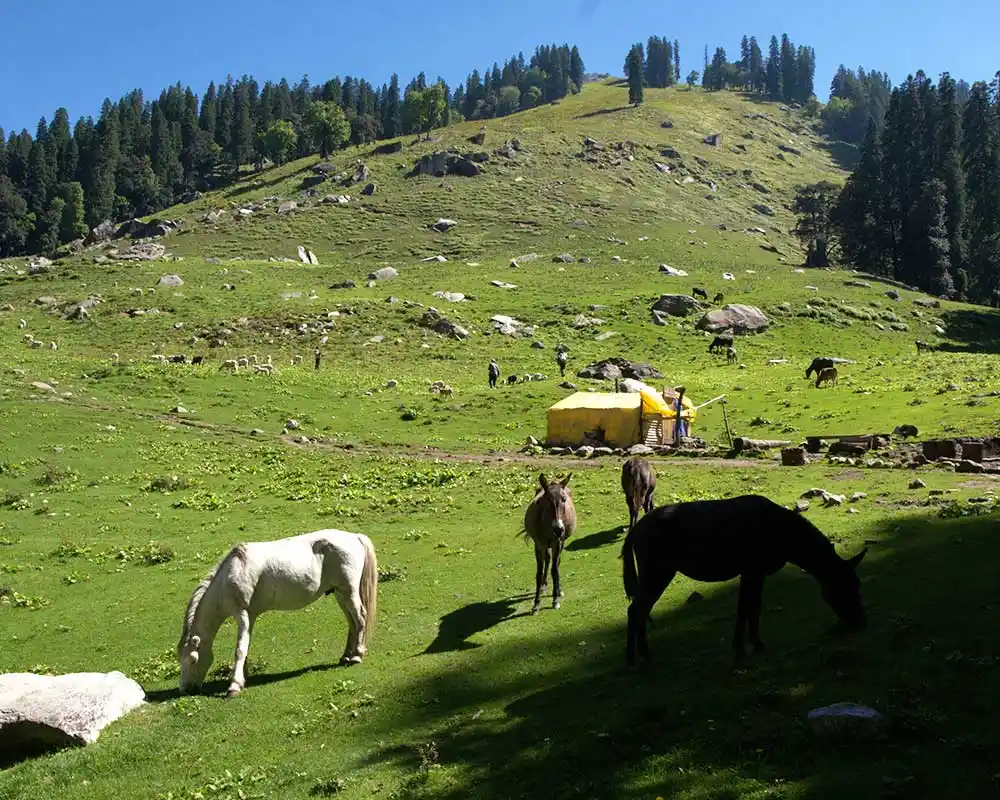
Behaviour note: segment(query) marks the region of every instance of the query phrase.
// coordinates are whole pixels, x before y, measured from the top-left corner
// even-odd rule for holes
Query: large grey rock
[[[144,243],[140,244],[135,244],[116,253],[113,257],[119,260],[142,260],[151,261],[158,260],[164,256],[166,252],[165,246],[159,243]]]
[[[676,317],[683,317],[688,315],[694,311],[701,308],[700,304],[691,296],[687,295],[673,294],[665,294],[660,296],[660,299],[652,306],[652,310]]]
[[[591,379],[612,380],[624,378],[630,378],[641,380],[649,378],[662,379],[663,375],[655,368],[648,364],[637,362],[632,362],[623,358],[614,357],[590,364],[578,372],[578,377]]]
[[[398,271],[391,267],[383,267],[369,274],[369,280],[386,280],[394,278],[398,276]]]
[[[56,749],[93,743],[106,726],[143,704],[146,694],[141,686],[120,672],[106,673],[75,673],[57,676],[18,673],[0,674],[0,758],[13,760]]]
[[[106,219],[101,223],[90,231],[83,242],[88,246],[109,241],[115,233],[115,225],[110,219]]]
[[[457,224],[454,220],[450,220],[445,218],[440,218],[431,226],[434,231],[445,233]]]
[[[461,340],[469,337],[469,331],[444,317],[433,307],[427,309],[420,321],[421,325],[443,335]]]
[[[277,209],[277,214],[286,214],[295,211],[298,207],[296,201],[287,201],[279,205]]]
[[[754,306],[738,304],[729,304],[720,309],[709,311],[695,324],[697,329],[715,333],[728,330],[734,333],[757,333],[765,330],[770,326],[770,321],[760,309]]]
[[[184,282],[181,277],[175,274],[162,275],[157,283],[158,286],[173,287],[183,286]]]

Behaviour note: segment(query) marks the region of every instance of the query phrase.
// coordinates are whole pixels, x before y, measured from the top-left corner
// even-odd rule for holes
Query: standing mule
[[[236,545],[194,590],[187,607],[177,652],[180,665],[180,689],[182,693],[200,690],[213,659],[213,640],[226,617],[234,617],[238,627],[234,669],[228,692],[230,697],[240,693],[246,684],[245,665],[256,617],[269,610],[298,610],[329,594],[334,594],[348,622],[348,637],[341,664],[359,664],[367,652],[367,639],[375,627],[378,572],[375,549],[366,535],[334,530],[322,530],[274,541],[247,543]]]
[[[760,495],[746,495],[728,499],[690,502],[661,507],[643,517],[627,535],[622,549],[624,589],[631,602],[628,609],[626,664],[634,665],[636,644],[643,659],[650,660],[645,627],[652,608],[678,572],[696,581],[721,582],[740,577],[740,585],[736,625],[732,644],[738,663],[745,658],[744,637],[747,627],[754,652],[764,648],[758,632],[764,579],[780,570],[787,563],[795,564],[819,581],[823,598],[847,627],[862,627],[866,620],[856,569],[868,548],[848,560],[838,556],[832,543],[808,520]]]
[[[527,508],[524,519],[524,538],[534,543],[536,562],[536,591],[532,614],[538,613],[542,594],[547,588],[547,580],[550,562],[553,582],[553,608],[559,609],[562,595],[559,570],[561,555],[566,541],[574,532],[576,525],[576,513],[571,493],[567,486],[573,473],[569,473],[560,481],[549,482],[543,473],[539,475],[540,489]]]
[[[628,528],[630,532],[639,519],[640,512],[649,513],[654,510],[654,494],[656,482],[655,474],[651,465],[646,459],[639,457],[632,457],[623,464],[621,478],[621,484],[629,510],[629,523]]]

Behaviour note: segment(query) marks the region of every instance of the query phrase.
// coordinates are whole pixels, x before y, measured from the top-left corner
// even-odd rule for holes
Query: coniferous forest
[[[480,73],[476,69],[453,91],[441,77],[431,84],[422,72],[403,89],[396,74],[378,89],[366,80],[347,76],[314,85],[305,77],[292,87],[286,79],[262,84],[249,76],[209,85],[201,97],[180,84],[166,88],[152,101],[136,90],[114,102],[106,98],[98,118],[82,117],[72,124],[66,108],[57,109],[51,120],[40,119],[33,136],[27,129],[7,136],[0,126],[0,257],[29,253],[53,253],[60,245],[75,241],[102,222],[146,215],[193,197],[194,192],[219,187],[236,179],[242,166],[262,167],[319,152],[326,156],[340,147],[429,131],[465,119],[489,119],[550,102],[579,91],[584,79],[584,63],[577,46],[540,45],[528,61],[521,53]]]

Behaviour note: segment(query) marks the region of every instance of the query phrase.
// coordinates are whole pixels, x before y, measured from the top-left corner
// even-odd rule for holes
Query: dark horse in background
[[[868,549],[847,560],[838,556],[832,543],[808,520],[760,495],[746,495],[728,499],[689,502],[660,507],[643,517],[628,533],[622,548],[624,588],[629,604],[626,661],[629,666],[634,665],[636,644],[643,659],[650,659],[645,627],[652,608],[678,572],[696,581],[719,582],[740,578],[736,627],[732,643],[738,662],[745,658],[744,639],[747,627],[754,652],[763,648],[758,631],[764,580],[790,562],[800,567],[819,581],[823,598],[848,627],[863,627],[866,617],[860,594],[860,582],[855,571]]]
[[[814,358],[806,370],[805,375],[807,379],[810,377],[811,373],[815,371],[819,375],[823,369],[834,368],[835,362],[833,358]]]

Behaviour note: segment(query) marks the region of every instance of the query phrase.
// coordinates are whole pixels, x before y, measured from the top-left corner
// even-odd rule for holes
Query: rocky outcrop
[[[695,324],[697,329],[713,333],[728,331],[739,334],[754,334],[766,330],[770,325],[770,321],[760,309],[753,306],[738,304],[729,304],[720,309],[709,311]]]
[[[703,307],[691,296],[676,294],[663,294],[660,298],[652,307],[653,311],[676,317],[684,317]]]

